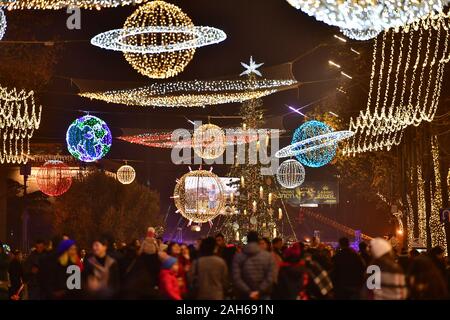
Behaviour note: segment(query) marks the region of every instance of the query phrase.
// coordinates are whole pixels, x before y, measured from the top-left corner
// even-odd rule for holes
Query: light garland
[[[277,180],[282,187],[289,189],[293,189],[298,187],[302,185],[305,179],[305,168],[297,161],[292,159],[283,162],[279,167],[277,171]]]
[[[80,93],[80,96],[92,99],[105,101],[111,103],[139,106],[180,107],[195,107],[242,102],[263,97],[297,84],[296,80],[274,80],[263,79],[259,80],[233,80],[211,81],[185,81],[169,83],[158,83],[143,87],[138,88],[103,92]]]
[[[400,27],[413,22],[434,11],[440,11],[449,2],[446,0],[426,0],[422,1],[406,0],[397,1],[393,0],[363,1],[346,0],[340,1],[318,0],[286,0],[294,7],[314,17],[318,20],[340,28],[348,36],[352,37],[357,40],[361,39],[366,40],[371,34],[373,38],[379,33],[387,29]]]
[[[387,39],[388,33],[383,34],[381,49],[376,38],[374,45],[372,68],[368,101],[366,110],[360,112],[359,117],[350,119],[349,131],[354,131],[355,135],[344,148],[344,154],[353,155],[363,152],[383,150],[388,150],[401,143],[404,129],[411,125],[418,126],[424,121],[431,122],[434,118],[438,105],[441,91],[445,65],[445,59],[448,55],[449,37],[449,14],[440,13],[430,15],[418,22],[399,30],[400,40],[394,32],[390,32],[390,40]],[[417,50],[415,60],[412,54],[413,48]],[[389,41],[389,49],[386,49],[386,41]],[[381,55],[381,61],[377,58]],[[375,74],[379,69],[379,75]]]
[[[7,25],[6,17],[3,10],[0,7],[0,41],[3,38],[6,31]]]
[[[223,31],[216,28],[208,27],[183,27],[147,26],[145,27],[140,27],[121,29],[117,29],[105,32],[98,35],[91,39],[91,44],[104,49],[124,52],[127,53],[150,54],[157,54],[189,50],[222,42],[226,39],[226,35]],[[160,45],[149,45],[127,44],[125,40],[131,37],[142,36],[146,34],[167,34],[179,34],[188,35],[191,40],[187,40],[183,42],[179,42]]]
[[[203,223],[210,222],[218,216],[219,216],[225,205],[224,187],[219,177],[210,171],[201,170],[193,171],[186,174],[178,180],[174,190],[173,198],[178,212],[191,223]]]
[[[93,9],[110,8],[128,5],[133,4],[139,4],[144,2],[147,0],[12,0],[0,0],[0,6],[8,10],[40,9],[53,10],[58,10],[63,9],[69,7],[84,9]]]
[[[110,150],[112,143],[112,137],[111,132],[106,123],[101,119],[97,117],[89,115],[86,115],[75,120],[68,128],[66,136],[68,151],[77,159],[84,162],[94,162],[104,157]]]
[[[215,159],[221,156],[225,152],[226,142],[226,137],[224,131],[219,127],[215,125],[211,124],[205,124],[195,129],[193,139],[193,144],[194,152],[200,157],[204,159]]]
[[[46,195],[55,197],[63,194],[68,191],[72,184],[72,175],[71,168],[62,162],[55,160],[48,161],[41,167],[39,169],[36,176],[36,181],[40,190]]]
[[[34,136],[34,131],[39,128],[41,120],[42,107],[36,108],[35,104],[33,91],[27,92],[23,90],[18,92],[14,89],[10,90],[0,87],[0,136],[2,136],[2,146],[0,149],[0,163],[27,163],[30,152],[30,139]]]
[[[133,183],[136,177],[136,173],[135,169],[132,166],[126,165],[120,167],[117,171],[116,176],[118,181],[123,184],[126,185]]]

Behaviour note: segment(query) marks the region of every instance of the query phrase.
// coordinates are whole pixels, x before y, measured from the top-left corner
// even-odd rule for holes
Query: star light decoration
[[[18,92],[15,88],[10,90],[0,87],[0,134],[1,138],[0,157],[0,163],[12,163],[23,164],[27,163],[30,152],[30,140],[33,136],[35,130],[39,129],[41,120],[42,106],[36,107],[34,99],[34,91],[29,92],[22,90]]]
[[[132,89],[128,89],[100,92],[89,92],[79,93],[80,96],[92,99],[104,101],[110,103],[122,104],[136,106],[180,107],[200,107],[223,104],[242,102],[263,97],[282,90],[285,90],[297,85],[297,81],[285,79],[287,80],[252,79],[244,80],[240,80],[184,81],[168,83],[157,83],[147,86]]]
[[[264,63],[259,63],[259,64],[254,61],[253,56],[252,57],[251,55],[249,64],[247,64],[243,62],[241,62],[241,65],[246,69],[239,75],[242,76],[249,76],[252,74],[254,74],[260,77],[262,77],[262,73],[258,70],[260,67],[264,65]]]
[[[418,20],[424,16],[435,11],[441,11],[448,2],[448,0],[425,0],[421,1],[411,0],[380,0],[374,1],[356,0],[344,0],[340,1],[334,0],[287,0],[292,6],[314,17],[318,20],[340,28],[346,35],[357,40],[366,40],[375,36],[386,29],[402,27]]]
[[[133,4],[139,4],[144,2],[147,0],[12,0],[0,0],[0,6],[8,10],[24,10],[35,9],[58,10],[70,7],[78,8],[83,9],[95,9],[99,10],[102,8],[110,8],[128,5]]]
[[[367,106],[356,118],[351,118],[349,130],[355,132],[355,136],[347,143],[343,151],[345,155],[353,156],[359,153],[384,150],[388,151],[401,143],[404,130],[410,126],[419,126],[423,121],[430,122],[434,119],[440,99],[445,68],[450,59],[449,40],[450,17],[448,13],[430,14],[419,21],[399,30],[384,33],[381,40],[375,38],[372,61],[372,67]]]

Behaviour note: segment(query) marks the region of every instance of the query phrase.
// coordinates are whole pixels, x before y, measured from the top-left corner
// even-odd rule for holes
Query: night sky
[[[78,90],[70,79],[79,79],[150,83],[154,81],[138,74],[126,61],[121,53],[101,49],[90,45],[89,40],[98,33],[122,27],[125,20],[137,7],[131,6],[97,11],[82,11],[81,30],[67,30],[66,25],[67,14],[63,11],[41,13],[34,11],[36,19],[25,22],[38,25],[38,19],[50,19],[53,27],[50,31],[41,32],[38,28],[34,30],[40,39],[78,40],[64,45],[52,82],[43,91],[37,92],[38,101],[44,106],[41,128],[35,135],[35,142],[45,142],[64,143],[66,129],[75,118],[83,114],[81,110],[100,117],[108,123],[116,137],[122,134],[121,128],[160,129],[192,128],[185,118],[207,121],[207,115],[238,115],[239,105],[226,105],[201,109],[170,109],[123,106],[88,100],[77,96]],[[312,81],[336,78],[338,73],[328,66],[328,61],[339,46],[347,47],[332,37],[339,31],[298,11],[282,0],[187,0],[170,2],[177,5],[190,16],[195,24],[217,27],[225,31],[229,39],[220,44],[199,48],[190,64],[179,76],[167,81],[205,79],[238,74],[243,70],[239,62],[248,62],[251,55],[259,62],[264,62],[266,66],[282,64],[323,43],[332,44],[334,48],[324,47],[294,64],[294,73],[297,81]],[[147,183],[161,193],[161,213],[165,214],[169,205],[175,179],[187,171],[187,166],[175,166],[170,163],[170,150],[150,149],[115,140],[107,159],[138,160],[133,165],[138,170],[138,180],[142,183]],[[305,120],[297,114],[289,114],[286,104],[299,107],[321,98],[331,90],[335,90],[337,83],[330,81],[276,94],[263,100],[267,115],[285,115],[283,123],[286,130],[293,130]],[[386,231],[388,212],[383,216],[371,209],[361,210],[363,204],[356,202],[346,190],[342,187],[340,207],[326,210],[331,217],[352,227],[363,226],[365,233],[376,234]],[[307,176],[317,180],[334,179],[332,169],[327,168],[319,170],[307,170]],[[225,126],[239,126],[239,121],[219,120],[212,123]],[[172,230],[179,217],[171,210],[168,232]],[[224,175],[227,171],[226,167],[217,167],[214,172]],[[310,233],[313,226],[309,229],[299,229]],[[370,217],[377,217],[368,224]],[[15,15],[13,11],[6,15]],[[297,215],[293,209],[292,216]]]

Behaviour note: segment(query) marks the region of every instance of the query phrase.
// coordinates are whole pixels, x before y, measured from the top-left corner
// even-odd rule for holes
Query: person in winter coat
[[[302,251],[299,243],[295,243],[293,246],[285,250],[284,257],[284,261],[281,265],[278,272],[278,279],[273,291],[272,298],[275,300],[308,300],[307,287],[310,280],[308,274],[308,272],[305,266],[305,261],[302,257]]]
[[[182,300],[180,287],[179,282],[177,276],[179,265],[177,259],[173,257],[169,256],[162,262],[161,267],[159,283],[160,292],[163,297],[170,300]]]
[[[41,285],[39,280],[40,280],[42,270],[41,265],[42,261],[46,255],[45,249],[46,249],[44,240],[37,240],[32,251],[26,260],[24,264],[25,280],[27,284],[28,294],[29,300],[40,300],[43,298]]]
[[[223,300],[225,291],[228,285],[228,269],[225,261],[221,258],[215,255],[216,240],[210,237],[203,240],[200,246],[200,257],[192,263],[191,268],[188,274],[188,279],[189,287],[192,291],[193,298],[199,300]]]
[[[265,251],[260,249],[258,242],[258,234],[252,231],[248,233],[247,238],[248,243],[243,249],[241,253],[237,253],[233,261],[233,283],[238,299],[264,300],[269,298],[273,282],[273,275],[275,267],[275,262],[270,252]]]
[[[9,265],[8,271],[9,275],[10,283],[9,291],[9,295],[12,300],[20,300],[22,295],[22,291],[24,283],[24,273],[22,261],[22,254],[19,250],[15,250],[11,253],[12,259]]]
[[[360,293],[363,287],[365,276],[365,265],[362,259],[354,250],[350,248],[348,238],[340,238],[339,243],[340,249],[333,258],[333,268],[331,274],[335,291],[335,298],[339,300],[351,300],[360,298]]]
[[[439,300],[450,299],[449,294],[447,289],[446,282],[440,270],[436,267],[431,258],[427,256],[421,256],[412,260],[408,269],[408,278],[409,294],[408,298],[412,300]]]
[[[8,295],[8,271],[9,259],[5,251],[2,243],[0,241],[0,300],[5,299],[7,299]]]
[[[373,259],[371,264],[379,267],[381,272],[380,278],[381,280],[380,287],[373,289],[373,296],[375,300],[401,300],[406,299],[407,295],[406,279],[403,271],[399,265],[395,261],[391,244],[384,239],[380,238],[371,239],[370,246]]]
[[[147,229],[147,233],[146,237],[142,243],[140,248],[139,251],[139,255],[145,254],[149,255],[153,254],[157,254],[159,251],[159,245],[157,240],[155,237],[155,230],[152,226]]]
[[[94,298],[101,298],[106,299],[114,297],[119,287],[120,278],[119,273],[119,267],[117,261],[108,254],[107,253],[108,248],[106,239],[101,238],[94,241],[92,247],[93,251],[93,255],[86,259],[84,263],[84,271],[85,287],[87,290],[88,294]]]

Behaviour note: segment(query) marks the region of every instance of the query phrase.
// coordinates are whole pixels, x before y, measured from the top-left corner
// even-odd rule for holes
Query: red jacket
[[[159,286],[161,294],[168,298],[172,300],[182,300],[181,295],[181,293],[179,285],[178,280],[175,274],[170,270],[163,269],[160,272]]]

